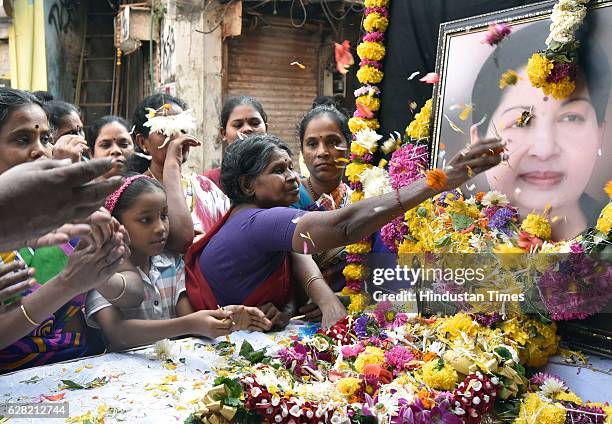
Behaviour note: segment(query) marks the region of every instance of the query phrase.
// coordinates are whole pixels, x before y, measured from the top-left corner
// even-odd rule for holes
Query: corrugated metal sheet
[[[261,101],[269,119],[269,132],[278,136],[288,143],[296,155],[299,151],[299,142],[296,135],[296,129],[300,119],[311,107],[312,103],[318,92],[319,75],[318,68],[318,50],[320,43],[320,33],[291,27],[277,22],[269,26],[257,28],[253,30],[244,29],[242,36],[229,40],[228,53],[227,87],[225,98],[241,94],[251,95]],[[304,65],[305,69],[290,65],[294,60]]]

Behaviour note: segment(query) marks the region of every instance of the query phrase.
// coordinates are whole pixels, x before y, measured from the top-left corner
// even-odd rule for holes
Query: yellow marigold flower
[[[351,204],[353,204],[359,201],[364,199],[364,192],[359,190],[356,190],[352,192],[350,198]]]
[[[514,422],[514,424],[564,424],[566,411],[562,405],[555,403],[548,403],[544,401],[535,393],[528,393],[521,405],[521,408],[517,418]]]
[[[531,83],[535,87],[540,88],[547,84],[547,80],[554,66],[550,60],[538,53],[534,53],[528,61],[527,68],[527,74]]]
[[[549,240],[551,236],[551,227],[547,217],[548,207],[542,215],[534,213],[528,214],[527,216],[521,225],[521,229],[535,236],[544,240]]]
[[[611,197],[612,199],[612,180],[611,180],[606,183],[604,190],[610,199]]]
[[[608,234],[612,228],[612,202],[609,202],[604,208],[601,212],[597,222],[596,229],[604,234]]]
[[[364,352],[360,353],[357,358],[354,364],[355,368],[357,372],[362,373],[365,366],[371,364],[382,365],[384,362],[384,350],[374,346],[367,346]]]
[[[537,367],[543,367],[547,362],[549,357],[555,354],[558,349],[559,337],[556,333],[556,325],[554,322],[550,324],[545,324],[538,320],[534,319],[528,319],[523,324],[523,328],[528,329],[530,333],[536,333],[537,335],[528,339],[524,349],[521,353],[521,358],[525,360],[528,366]]]
[[[422,108],[415,116],[414,120],[410,123],[406,129],[406,135],[413,139],[417,140],[427,138],[429,137],[429,128],[432,106],[432,99],[429,99]]]
[[[367,95],[363,95],[356,98],[356,103],[359,103],[366,107],[373,112],[379,111],[380,107],[380,101],[381,100],[376,97]]]
[[[500,327],[504,332],[506,337],[510,339],[515,341],[521,345],[525,345],[529,338],[529,335],[525,331],[520,323],[516,317],[511,319],[507,320],[500,323]]]
[[[348,123],[351,133],[355,134],[358,132],[368,128],[374,130],[376,130],[381,127],[377,119],[366,119],[359,117],[350,118]]]
[[[524,250],[518,247],[505,244],[500,244],[493,248],[493,253],[497,256],[503,268],[507,270],[518,269],[522,267],[522,262],[525,252]]]
[[[365,0],[364,4],[366,8],[367,7],[388,7],[389,3],[390,0]]]
[[[342,395],[348,398],[356,394],[356,392],[360,389],[361,383],[361,379],[352,377],[347,377],[349,378],[344,378],[340,379],[337,383],[336,388]]]
[[[554,398],[557,400],[567,401],[575,403],[579,405],[582,405],[582,399],[573,392],[569,391],[570,392],[560,392],[556,394],[555,394]]]
[[[380,43],[378,42],[364,41],[357,46],[357,52],[358,56],[362,59],[367,59],[371,60],[380,61],[384,58],[386,51],[385,47]]]
[[[354,254],[365,254],[370,252],[372,247],[371,242],[369,241],[363,241],[349,245],[346,247],[347,253]]]
[[[473,253],[475,249],[471,246],[470,241],[471,237],[471,233],[466,233],[452,232],[451,235],[451,248],[452,252],[457,253]]]
[[[388,26],[389,22],[387,18],[382,15],[378,13],[369,13],[363,21],[363,28],[368,32],[385,32]]]
[[[360,83],[365,84],[377,84],[381,82],[384,76],[383,72],[371,66],[367,65],[360,68],[357,72],[357,77]]]
[[[365,266],[361,264],[355,263],[349,263],[344,267],[343,271],[343,275],[349,280],[361,280],[365,278],[367,270]]]
[[[568,76],[559,82],[555,83],[548,83],[542,86],[542,89],[545,95],[552,95],[556,99],[562,100],[566,98],[574,92],[576,85],[574,81]]]
[[[350,152],[358,156],[362,156],[368,153],[369,153],[367,149],[363,147],[358,144],[353,142],[351,145]]]
[[[449,339],[454,339],[461,337],[461,333],[464,333],[469,336],[475,335],[479,328],[479,324],[476,322],[465,313],[459,313],[455,315],[441,320],[442,324],[438,328],[438,332],[443,334],[445,333],[449,335]]]
[[[458,375],[455,369],[450,366],[440,359],[427,362],[422,369],[424,382],[429,386],[435,389],[444,390],[453,390],[458,380]]]
[[[504,89],[509,86],[512,86],[517,84],[517,83],[520,78],[515,70],[509,70],[502,74],[502,75],[499,82],[499,88],[503,90]]]
[[[368,296],[362,293],[358,294],[350,295],[350,303],[348,309],[348,313],[351,314],[362,312],[368,305]]]
[[[360,181],[360,176],[363,172],[368,166],[367,164],[359,163],[350,163],[345,170],[345,174],[350,182],[356,182]]]

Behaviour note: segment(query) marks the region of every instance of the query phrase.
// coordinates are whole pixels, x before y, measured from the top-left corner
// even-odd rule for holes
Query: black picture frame
[[[448,22],[440,25],[436,61],[436,72],[440,78],[439,82],[434,86],[433,94],[432,115],[430,131],[430,168],[441,167],[440,142],[443,125],[449,125],[444,116],[444,106],[449,63],[449,51],[453,37],[460,37],[467,34],[482,33],[483,38],[490,24],[506,23],[511,26],[535,21],[548,19],[556,2],[552,0]],[[558,322],[559,333],[567,345],[590,353],[612,358],[612,313],[601,313],[585,320],[563,321]],[[595,0],[589,6],[589,13],[596,9],[608,7],[612,7],[612,0]],[[428,312],[428,305],[419,305],[419,310],[424,313]],[[608,108],[612,105],[610,100]]]

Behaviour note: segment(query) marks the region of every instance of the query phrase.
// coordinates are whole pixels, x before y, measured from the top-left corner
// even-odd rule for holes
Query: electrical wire
[[[221,17],[218,23],[210,30],[206,31],[207,30],[202,30],[194,29],[194,31],[203,34],[210,34],[215,31],[222,25],[227,11],[230,5],[236,2],[238,0],[230,0],[225,6]],[[211,2],[215,0],[210,0],[210,1],[204,8],[208,7],[208,4],[213,3]]]
[[[307,12],[303,0],[299,0],[303,11],[303,18],[302,22],[298,25],[296,25],[294,21],[293,12],[295,0],[292,0],[290,8],[290,18],[292,26],[296,28],[301,28],[306,24],[307,18]]]

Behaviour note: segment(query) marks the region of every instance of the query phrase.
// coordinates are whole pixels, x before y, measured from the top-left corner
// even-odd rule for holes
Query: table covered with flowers
[[[229,337],[210,341],[192,338],[159,342],[154,346],[26,370],[0,377],[1,402],[69,402],[69,423],[117,422],[250,422],[338,423],[361,422],[413,423],[508,422],[527,423],[610,422],[612,410],[605,402],[612,400],[612,361],[599,358],[584,358],[581,354],[559,348],[554,325],[527,318],[493,320],[480,316],[458,314],[445,318],[423,318],[380,306],[374,312],[347,317],[325,333],[308,324],[292,325],[282,332],[269,334],[238,332]],[[11,419],[11,422],[37,422],[23,419]],[[49,419],[44,422],[65,422],[65,419]]]

